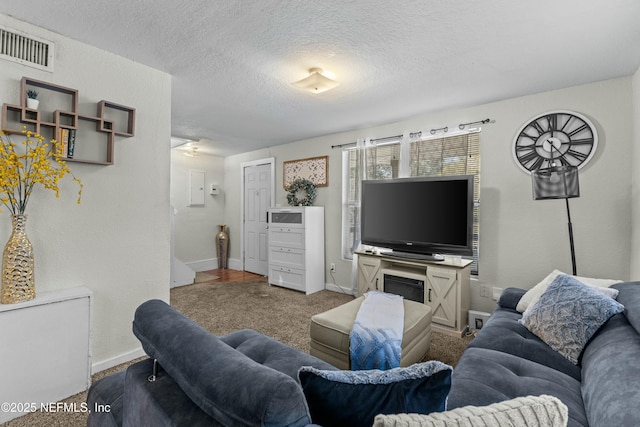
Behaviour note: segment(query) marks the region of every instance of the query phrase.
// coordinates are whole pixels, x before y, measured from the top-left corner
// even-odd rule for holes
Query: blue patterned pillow
[[[579,357],[584,347],[590,339],[607,320],[614,315],[624,311],[624,306],[613,299],[602,294],[568,275],[559,275],[553,281],[534,306],[525,312],[519,322],[551,347],[573,363],[578,365]]]
[[[298,375],[310,410],[312,422],[319,425],[336,427],[371,426],[377,414],[409,413],[428,414],[432,412],[446,410],[446,400],[450,390],[452,367],[436,360],[388,370],[330,371],[319,370],[311,367],[302,367]]]

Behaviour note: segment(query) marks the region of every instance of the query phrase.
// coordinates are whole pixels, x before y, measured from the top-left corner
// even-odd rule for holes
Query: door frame
[[[240,185],[240,191],[241,197],[240,201],[241,221],[240,228],[241,232],[240,247],[241,264],[243,272],[245,269],[245,247],[244,249],[245,241],[245,210],[244,206],[245,192],[245,185],[244,181],[245,175],[245,168],[269,164],[270,166],[271,183],[269,207],[274,207],[275,191],[275,157],[271,157],[262,159],[241,163],[240,174],[241,174]]]

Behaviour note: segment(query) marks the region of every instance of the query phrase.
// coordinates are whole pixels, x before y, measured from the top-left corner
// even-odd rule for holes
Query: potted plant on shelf
[[[38,92],[32,89],[28,89],[26,95],[27,93],[27,108],[33,109],[37,109],[39,104],[39,100],[37,99],[38,95]]]

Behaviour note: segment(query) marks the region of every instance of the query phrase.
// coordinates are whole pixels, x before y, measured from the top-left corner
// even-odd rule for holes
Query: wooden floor
[[[205,271],[205,273],[211,274],[220,277],[211,281],[212,283],[229,282],[257,281],[262,280],[267,281],[267,277],[249,272],[227,269],[214,269]]]

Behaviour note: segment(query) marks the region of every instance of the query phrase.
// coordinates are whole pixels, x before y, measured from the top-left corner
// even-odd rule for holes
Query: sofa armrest
[[[502,293],[499,298],[498,305],[503,308],[515,310],[518,303],[522,297],[527,291],[519,288],[510,287],[505,289],[504,289]]]
[[[305,426],[311,422],[303,392],[298,383],[286,374],[258,363],[231,347],[190,319],[160,300],[150,300],[139,306],[134,314],[133,331],[150,357],[157,359],[162,367],[194,403],[210,416],[224,425],[254,425],[273,426],[280,425]]]

